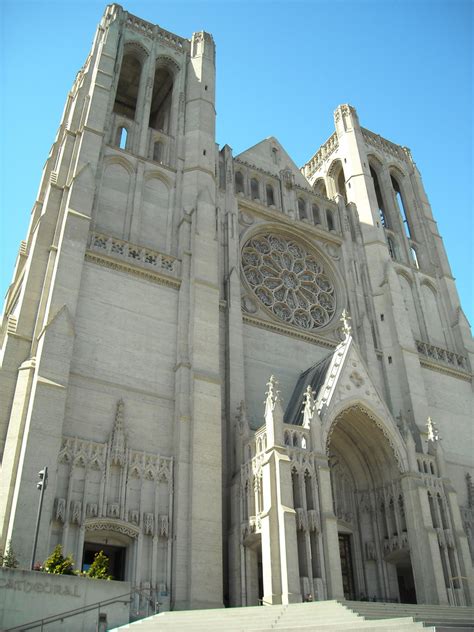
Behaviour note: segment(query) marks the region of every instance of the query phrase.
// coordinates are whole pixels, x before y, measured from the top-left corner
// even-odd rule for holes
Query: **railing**
[[[98,623],[100,620],[100,614],[101,608],[117,603],[129,604],[131,601],[131,597],[132,591],[116,598],[99,602],[64,612],[57,615],[54,615],[6,629],[5,632],[22,631],[30,630],[38,628],[42,631],[44,630],[44,626],[59,621],[89,612],[97,610],[97,615]]]
[[[308,162],[304,167],[304,171],[307,178],[311,177],[315,171],[317,171],[323,163],[338,147],[338,139],[336,133],[333,133],[329,139],[324,143],[316,153]]]
[[[117,603],[127,604],[131,604],[133,600],[133,596],[138,594],[144,596],[152,607],[154,615],[156,612],[156,605],[148,595],[143,595],[143,591],[138,589],[135,589],[112,599],[105,600],[67,611],[13,627],[5,629],[4,632],[21,632],[38,628],[43,632],[44,626],[89,612],[97,610],[97,630],[100,630],[101,616],[101,609]],[[148,612],[143,616],[150,616]]]
[[[468,371],[467,358],[459,354],[425,342],[416,340],[415,341],[418,353],[430,360],[441,363],[454,368]]]
[[[179,274],[179,262],[175,257],[158,252],[148,248],[136,245],[126,241],[97,232],[93,232],[90,236],[89,245],[89,249],[93,251],[97,251],[128,262],[139,265],[146,268],[155,270],[176,276]]]

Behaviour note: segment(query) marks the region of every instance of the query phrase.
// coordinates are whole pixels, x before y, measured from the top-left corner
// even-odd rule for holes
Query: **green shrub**
[[[0,554],[0,566],[8,568],[17,568],[19,564],[15,554],[10,540],[8,544],[4,554]]]
[[[95,554],[93,562],[86,573],[89,578],[111,580],[112,576],[108,574],[109,560],[107,556],[101,551]]]
[[[74,568],[74,561],[71,555],[64,557],[62,553],[62,545],[57,545],[50,556],[45,561],[43,564],[43,570],[48,573],[63,575],[73,575],[74,573],[73,566]]]

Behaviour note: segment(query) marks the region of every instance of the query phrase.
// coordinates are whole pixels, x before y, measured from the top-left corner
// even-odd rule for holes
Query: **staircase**
[[[270,606],[164,612],[115,629],[135,632],[201,632],[268,632],[272,630],[283,632],[347,632],[351,631],[364,632],[414,632],[418,631],[445,632],[473,632],[474,607],[458,607],[360,602],[323,601],[319,602]]]

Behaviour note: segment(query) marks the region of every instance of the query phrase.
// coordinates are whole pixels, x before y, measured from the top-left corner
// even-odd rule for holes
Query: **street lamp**
[[[42,470],[38,472],[38,476],[37,489],[40,490],[40,497],[39,499],[37,515],[32,553],[31,562],[31,570],[35,569],[34,568],[37,544],[39,528],[41,516],[43,500],[44,492],[47,486],[48,476],[48,469],[46,465]]]

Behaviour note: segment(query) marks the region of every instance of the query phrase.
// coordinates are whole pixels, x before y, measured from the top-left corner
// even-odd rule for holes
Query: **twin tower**
[[[37,506],[36,473],[47,464],[49,475],[38,542],[38,562],[60,542],[82,568],[99,549],[108,554],[114,579],[130,581],[168,609],[247,605],[345,597],[460,604],[473,603],[470,589],[474,494],[467,474],[471,463],[467,440],[472,412],[472,341],[427,198],[410,152],[361,127],[355,109],[345,104],[335,111],[335,132],[301,170],[275,138],[268,138],[234,158],[229,145],[217,149],[215,139],[215,48],[212,36],[202,31],[185,40],[110,4],[103,13],[90,53],[69,94],[59,130],[45,165],[26,240],[21,245],[2,320],[0,451],[2,456],[0,520],[1,546],[10,542],[27,566]]]

